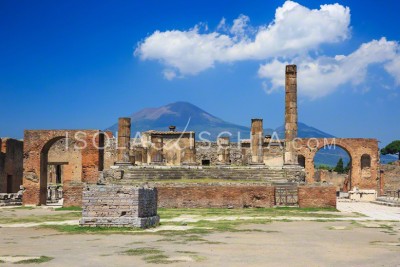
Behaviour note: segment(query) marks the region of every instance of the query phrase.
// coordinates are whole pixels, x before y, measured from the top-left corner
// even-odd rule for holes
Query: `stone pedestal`
[[[153,188],[138,187],[134,186],[112,185],[90,185],[85,188],[83,192],[82,207],[82,218],[80,221],[80,226],[101,227],[133,227],[148,228],[159,224],[159,217],[157,214],[157,189]]]

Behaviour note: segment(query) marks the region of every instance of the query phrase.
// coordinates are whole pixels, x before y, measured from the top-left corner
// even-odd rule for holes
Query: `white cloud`
[[[368,67],[373,64],[390,62],[386,66],[387,71],[393,75],[399,80],[400,76],[397,67],[400,61],[392,61],[396,56],[396,52],[399,46],[397,42],[388,41],[384,38],[363,44],[355,51],[347,56],[341,55],[334,57],[319,57],[315,59],[298,57],[293,59],[290,63],[294,63],[298,65],[298,82],[299,94],[315,99],[329,94],[336,90],[341,85],[349,83],[354,85],[358,85],[365,81]],[[285,65],[289,63],[275,59],[271,62],[260,66],[258,73],[259,77],[268,79],[271,85],[267,88],[269,92],[283,88],[285,83],[284,76]]]
[[[163,72],[163,76],[164,74],[165,79],[170,80],[174,79],[177,75],[175,71],[169,69],[165,69]]]
[[[285,57],[291,57],[303,54],[317,48],[322,44],[339,42],[349,37],[350,9],[339,4],[327,5],[321,5],[319,9],[310,9],[292,1],[286,1],[283,6],[278,8],[275,13],[275,18],[271,23],[255,28],[249,26],[250,18],[241,14],[233,23],[227,34],[220,31],[227,26],[224,18],[220,23],[216,31],[209,33],[200,31],[198,25],[186,31],[174,30],[162,32],[156,31],[140,43],[134,52],[143,60],[158,60],[164,64],[168,70],[176,70],[182,75],[194,75],[200,72],[213,67],[217,61],[223,63],[244,60],[266,60],[276,56]]]
[[[235,36],[241,38],[247,38],[247,28],[249,27],[248,24],[250,22],[250,18],[249,17],[242,14],[238,17],[238,18],[233,21],[233,24],[230,30],[230,33]]]
[[[400,54],[398,54],[393,60],[385,65],[385,68],[387,72],[391,74],[394,78],[396,82],[396,84],[400,86]]]

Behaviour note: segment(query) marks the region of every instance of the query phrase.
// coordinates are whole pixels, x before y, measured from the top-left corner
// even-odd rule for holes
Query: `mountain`
[[[213,115],[190,103],[184,102],[177,102],[156,108],[146,108],[134,113],[130,116],[132,124],[132,136],[134,136],[136,132],[141,132],[149,130],[154,130],[167,131],[170,125],[175,125],[178,131],[196,131],[196,140],[200,138],[200,133],[204,131],[201,137],[211,140],[216,140],[218,134],[225,131],[233,133],[232,141],[236,141],[238,138],[238,133],[240,133],[240,138],[249,138],[250,128],[227,122]],[[107,129],[116,132],[118,128],[118,124],[115,124]]]
[[[130,116],[132,124],[132,136],[139,132],[151,130],[167,131],[170,125],[175,125],[178,131],[195,131],[197,141],[201,138],[215,141],[221,132],[228,132],[232,133],[231,142],[237,142],[238,138],[243,139],[250,139],[250,127],[243,126],[228,122],[221,119],[188,102],[176,102],[156,108],[146,108],[132,114]],[[342,157],[346,165],[349,160],[349,155],[342,149],[338,147],[335,150],[321,149],[317,154],[315,158],[315,165],[323,164],[335,166],[340,157]],[[311,137],[320,138],[333,138],[334,136],[328,133],[324,132],[300,122],[298,123],[298,136],[302,138],[307,138]],[[281,126],[276,129],[264,129],[264,134],[272,134],[275,130],[280,138],[284,138],[284,126]],[[397,160],[390,155],[380,157],[383,164]],[[106,129],[115,133],[118,129],[117,123]]]
[[[319,138],[333,138],[336,137],[332,135],[324,132],[313,127],[307,125],[299,121],[298,126],[298,136],[301,138],[312,138],[310,137]],[[280,138],[284,138],[285,132],[284,124],[276,129],[275,130],[278,134]]]
[[[232,133],[231,141],[238,141],[238,136],[242,139],[250,139],[250,127],[243,126],[228,122],[221,119],[188,102],[176,102],[156,108],[146,108],[132,114],[130,116],[132,124],[132,137],[138,132],[153,130],[167,131],[170,125],[175,125],[178,131],[188,130],[187,131],[196,131],[196,139],[200,139],[200,133],[204,131],[202,137],[214,141],[221,132],[228,132]],[[333,137],[333,136],[303,123],[299,123],[299,137]],[[284,138],[284,125],[275,130],[280,138]],[[117,123],[106,129],[115,133],[118,129]],[[264,134],[272,134],[275,129],[264,129]]]

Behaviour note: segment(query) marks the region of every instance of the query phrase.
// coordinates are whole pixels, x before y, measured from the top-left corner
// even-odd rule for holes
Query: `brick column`
[[[130,145],[131,125],[131,119],[129,118],[119,118],[118,129],[118,152],[117,157],[118,163],[130,163],[129,155]]]
[[[286,65],[285,82],[285,165],[298,165],[297,154],[294,145],[294,140],[297,136],[297,87],[297,69],[296,65]]]
[[[263,120],[261,119],[252,119],[251,124],[251,146],[252,164],[262,164],[263,162],[263,153],[262,149],[263,141]]]
[[[297,136],[298,130],[298,122],[297,99],[297,69],[296,65],[286,65],[285,82],[285,144],[284,165],[298,165],[297,153],[295,151],[294,140]]]

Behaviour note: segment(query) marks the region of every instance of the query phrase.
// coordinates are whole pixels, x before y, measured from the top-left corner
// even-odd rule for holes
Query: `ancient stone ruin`
[[[25,130],[23,142],[6,140],[2,141],[0,159],[0,190],[4,193],[17,193],[22,183],[24,191],[22,200],[24,205],[38,205],[61,204],[65,206],[81,206],[87,193],[87,188],[97,184],[129,186],[140,187],[147,184],[158,189],[158,205],[165,207],[201,206],[206,207],[247,207],[289,205],[300,206],[301,202],[310,205],[329,206],[333,203],[328,195],[337,190],[346,192],[356,188],[360,193],[364,190],[372,190],[379,196],[382,192],[384,183],[380,169],[378,141],[374,139],[356,138],[298,138],[297,87],[297,69],[295,65],[287,65],[285,71],[286,78],[285,97],[285,139],[278,139],[263,133],[263,119],[255,118],[251,120],[250,139],[234,142],[227,136],[221,136],[213,143],[197,141],[195,132],[181,130],[172,125],[164,131],[147,130],[136,138],[131,138],[131,122],[129,118],[119,118],[119,133],[115,138],[112,132],[97,130]],[[351,157],[350,174],[339,184],[331,185],[328,177],[315,174],[314,159],[317,152],[326,146],[336,146],[344,149]],[[314,194],[316,201],[303,201],[306,196],[308,198]],[[259,188],[272,192],[268,197]],[[325,188],[334,187],[333,191]]]
[[[80,226],[103,227],[136,227],[147,228],[153,226],[158,225],[159,221],[159,217],[157,214],[157,189],[153,188],[116,185],[90,185],[85,187],[83,191],[82,208],[82,218],[80,221]]]

